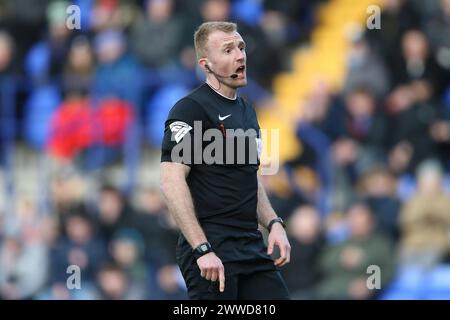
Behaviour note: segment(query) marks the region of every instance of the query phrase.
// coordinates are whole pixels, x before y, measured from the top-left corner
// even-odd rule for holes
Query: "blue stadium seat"
[[[39,42],[31,48],[27,55],[25,59],[25,70],[28,76],[29,76],[33,79],[39,79],[43,77],[48,73],[50,66],[50,49],[47,44],[48,43],[43,42]]]
[[[399,177],[397,185],[397,193],[399,197],[402,201],[407,201],[412,196],[413,196],[416,190],[416,181],[414,176],[409,174],[404,174]]]
[[[398,270],[395,278],[391,282],[388,287],[385,291],[380,297],[381,300],[409,300],[420,299],[425,279],[425,272],[422,268],[413,266],[403,266]]]
[[[425,283],[423,290],[422,295],[424,299],[433,299],[440,300],[444,299],[446,300],[450,300],[450,265],[446,265],[442,264],[437,266],[430,271],[427,275],[427,280]]]
[[[388,290],[387,290],[380,296],[380,300],[418,300],[420,296],[415,293],[412,293],[406,290],[390,289]]]
[[[421,297],[425,300],[450,300],[450,292],[428,292],[428,293]]]
[[[91,19],[92,21],[92,13],[94,5],[94,0],[73,0],[73,4],[74,4],[80,7],[80,12],[82,12],[80,19],[81,29],[84,30],[91,30],[92,24]]]
[[[232,3],[232,9],[231,7],[232,16],[238,20],[242,21],[251,26],[255,26],[258,25],[260,19],[263,13],[262,2],[257,0],[237,0]]]
[[[51,85],[40,87],[34,90],[26,103],[25,108],[24,133],[26,140],[34,147],[38,149],[42,149],[46,142],[49,131],[51,118],[54,112],[61,103],[61,98],[60,93],[56,87]]]
[[[155,146],[159,146],[162,141],[164,133],[164,124],[170,110],[179,99],[188,94],[189,90],[185,87],[180,85],[169,85],[163,87],[156,92],[147,104],[147,116],[145,127],[146,135],[150,143]]]

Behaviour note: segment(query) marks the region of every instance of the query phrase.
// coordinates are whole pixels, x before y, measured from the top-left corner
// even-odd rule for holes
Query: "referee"
[[[199,65],[206,73],[206,82],[176,103],[170,112],[166,121],[161,160],[161,189],[169,210],[181,231],[176,250],[177,261],[186,283],[190,299],[289,299],[289,293],[277,268],[290,262],[290,246],[284,228],[284,224],[271,207],[258,175],[260,144],[259,127],[255,111],[246,101],[237,96],[237,88],[247,85],[245,43],[237,30],[236,24],[228,22],[205,22],[197,30],[194,36],[195,48]],[[217,148],[212,154],[214,161],[206,160],[205,155],[213,143],[235,141],[242,136],[229,134],[239,129],[257,133],[253,136],[244,134],[244,144],[234,144],[232,152],[227,148]],[[269,230],[268,247],[266,247],[261,233],[258,229],[258,223]],[[270,258],[275,246],[279,249],[280,257],[274,261]],[[213,130],[214,139],[205,139],[208,130]],[[201,141],[195,141],[200,136]]]

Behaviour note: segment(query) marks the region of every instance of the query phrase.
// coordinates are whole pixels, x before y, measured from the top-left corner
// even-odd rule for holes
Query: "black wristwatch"
[[[273,225],[273,224],[278,223],[279,223],[284,227],[282,228],[286,228],[286,226],[282,218],[281,217],[277,217],[270,221],[267,227],[268,231],[270,232]]]
[[[206,242],[201,244],[194,249],[193,248],[193,252],[195,259],[197,259],[206,254],[210,252],[213,252],[211,245],[209,242]]]

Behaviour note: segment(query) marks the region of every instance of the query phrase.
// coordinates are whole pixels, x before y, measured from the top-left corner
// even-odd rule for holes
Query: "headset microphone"
[[[218,74],[214,72],[210,69],[209,65],[206,64],[205,67],[208,71],[212,73],[216,76],[223,78],[228,78],[228,77],[232,79],[234,79],[238,78],[238,74],[234,73],[229,76],[223,76]]]

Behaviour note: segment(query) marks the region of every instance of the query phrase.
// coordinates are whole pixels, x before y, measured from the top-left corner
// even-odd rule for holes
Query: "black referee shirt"
[[[223,262],[268,259],[261,234],[257,229],[257,193],[258,189],[257,172],[259,166],[260,144],[259,126],[255,111],[245,100],[239,97],[233,100],[220,95],[205,83],[177,102],[171,110],[166,121],[161,161],[179,162],[190,166],[191,170],[187,178],[187,183],[190,189],[197,217],[208,239]],[[214,163],[202,156],[205,152],[209,152],[215,140],[222,140],[222,147],[215,150],[223,150],[222,155],[215,158]],[[173,151],[182,143],[191,147],[191,152],[174,152],[183,155],[182,160],[172,158]],[[190,251],[190,246],[182,235],[178,247],[178,254]],[[229,129],[247,131],[244,139],[229,134]],[[209,129],[216,129],[214,138],[209,141],[202,141],[203,134],[207,135]],[[227,144],[234,139],[234,157],[231,157]],[[243,145],[237,142],[238,138],[245,142]],[[217,157],[218,152],[211,153]]]

